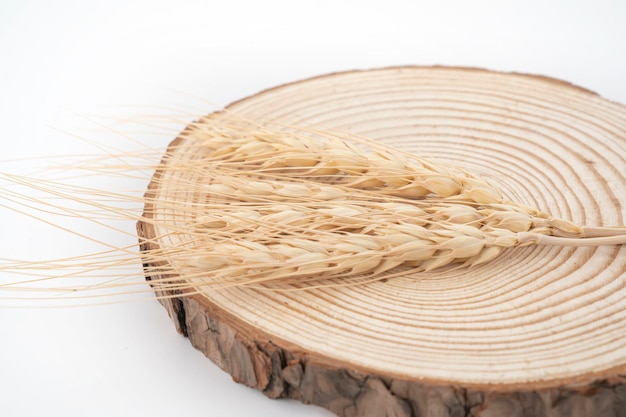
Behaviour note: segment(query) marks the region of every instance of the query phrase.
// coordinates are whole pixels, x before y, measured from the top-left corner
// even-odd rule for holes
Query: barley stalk
[[[314,282],[321,279],[337,279],[341,282],[359,282],[386,277],[399,271],[429,271],[448,265],[470,267],[488,263],[508,248],[532,245],[576,246],[626,243],[626,227],[582,227],[527,206],[505,200],[495,186],[465,172],[345,134],[333,136],[314,131],[310,134],[250,128],[244,125],[217,122],[186,134],[186,142],[169,148],[152,182],[157,194],[148,193],[141,201],[147,206],[141,216],[93,199],[104,195],[99,190],[58,187],[48,182],[37,185],[56,197],[69,199],[102,211],[101,215],[132,218],[156,229],[141,255],[153,284],[163,291],[186,289],[193,292],[206,283],[230,285],[251,285],[264,282]],[[103,264],[90,258],[72,265],[70,269],[98,271]],[[70,216],[93,215],[93,209],[85,213],[50,205]],[[31,202],[26,196],[6,193],[5,197]],[[125,247],[126,264],[135,262],[134,255]],[[113,281],[106,284],[107,289],[123,284]],[[28,182],[12,175],[11,182]],[[24,269],[21,263],[15,261],[13,269]],[[120,199],[120,193],[110,193],[109,198]],[[62,275],[72,277],[75,271]]]
[[[289,132],[258,130],[242,124],[197,124],[199,130],[187,133],[198,141],[197,145],[209,150],[208,157],[201,161],[205,164],[218,164],[223,167],[251,171],[257,174],[267,173],[292,178],[301,178],[334,184],[340,184],[359,189],[375,190],[386,195],[415,199],[434,198],[450,198],[484,204],[502,202],[502,192],[490,182],[457,169],[446,167],[434,161],[405,154],[360,138],[350,137],[351,142],[320,132]]]
[[[259,206],[253,210],[249,206],[211,205],[210,214],[198,217],[194,235],[197,239],[191,250],[175,258],[179,267],[188,274],[191,268],[213,272],[218,280],[249,284],[277,280],[287,281],[305,278],[334,278],[358,275],[371,278],[399,266],[410,267],[418,271],[428,271],[453,263],[460,263],[464,266],[478,265],[494,259],[503,249],[535,243],[531,238],[550,232],[546,219],[532,219],[514,211],[508,212],[477,209],[442,203],[424,209],[408,203],[387,203],[351,204],[345,201],[324,204],[284,202]],[[472,210],[472,221],[468,224],[453,223],[458,220],[459,207],[467,213]]]

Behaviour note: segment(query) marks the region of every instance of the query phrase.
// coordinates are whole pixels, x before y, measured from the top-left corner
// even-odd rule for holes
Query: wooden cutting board
[[[199,291],[156,291],[180,332],[238,382],[258,389],[271,398],[291,398],[325,407],[339,416],[397,417],[522,416],[626,416],[626,247],[613,245],[594,248],[527,247],[507,250],[493,261],[476,267],[417,273],[409,271],[397,278],[358,285],[324,287],[292,291],[271,291],[250,287],[203,288]],[[260,124],[277,122],[344,130],[472,172],[500,185],[507,198],[587,226],[624,225],[626,213],[626,106],[601,98],[592,92],[551,78],[472,69],[437,67],[402,67],[332,74],[277,87],[242,100],[202,119],[200,123],[217,123],[234,115]],[[183,205],[198,198],[166,184],[199,180],[190,174],[159,170],[149,188],[144,220],[137,225],[143,251],[185,246],[175,234],[166,233],[159,222],[176,217],[176,208],[158,201],[179,201]],[[183,134],[172,143],[169,152],[183,158],[197,158]],[[168,263],[146,261],[147,279],[155,280]]]

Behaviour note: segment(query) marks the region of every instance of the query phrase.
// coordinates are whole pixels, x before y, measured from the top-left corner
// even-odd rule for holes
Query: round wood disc
[[[292,291],[270,291],[245,287],[206,289],[196,294],[160,293],[171,297],[161,300],[179,328],[205,354],[233,376],[235,380],[260,389],[272,398],[285,397],[321,405],[341,416],[626,416],[626,246],[592,247],[526,247],[508,250],[491,262],[476,267],[413,272],[389,280],[350,286],[334,286]],[[404,67],[332,74],[274,88],[232,104],[226,111],[210,115],[199,122],[211,123],[220,118],[243,117],[261,124],[282,123],[344,130],[469,171],[500,185],[507,199],[532,206],[584,226],[624,226],[626,213],[626,107],[564,82],[543,77],[468,69],[433,67]],[[170,206],[159,207],[158,200],[187,202],[198,197],[166,185],[184,174],[163,170],[151,184],[145,221],[138,224],[143,250],[181,246],[181,239],[158,224],[174,217]],[[178,137],[169,151],[181,158],[196,158],[196,149],[185,147],[191,132]]]

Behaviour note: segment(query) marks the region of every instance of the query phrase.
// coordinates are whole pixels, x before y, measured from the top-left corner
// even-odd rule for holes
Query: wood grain
[[[509,250],[491,262],[474,268],[407,274],[385,282],[284,292],[242,288],[210,289],[196,295],[168,294],[172,298],[161,300],[181,333],[237,381],[259,389],[272,398],[292,398],[326,407],[340,416],[626,416],[626,247],[605,246],[596,248],[533,247]],[[342,129],[467,170],[498,183],[509,198],[587,226],[624,225],[626,210],[626,107],[569,84],[550,78],[471,69],[434,67],[405,67],[333,74],[274,88],[230,105],[226,111],[207,116],[201,121],[207,123],[234,115],[269,124],[274,122]],[[143,250],[179,246],[185,240],[159,229],[159,222],[185,221],[169,210],[150,202],[144,214],[148,220],[137,224]],[[183,205],[197,198],[173,186],[183,173],[157,172],[148,192],[151,200],[174,199]],[[185,148],[188,135],[180,135],[170,150],[183,158],[195,158],[192,147]]]

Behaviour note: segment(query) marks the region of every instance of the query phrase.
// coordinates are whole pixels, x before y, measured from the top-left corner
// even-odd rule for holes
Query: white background
[[[595,91],[612,100],[626,104],[626,0],[566,1],[326,1],[146,1],[132,0],[103,2],[0,0],[0,172],[28,173],[41,166],[42,160],[23,158],[80,152],[89,147],[75,136],[103,141],[123,149],[130,143],[116,134],[104,135],[84,118],[111,115],[139,120],[151,113],[182,115],[180,128],[194,117],[269,87],[323,73],[397,65],[452,65],[541,74],[560,78]],[[2,298],[0,312],[0,416],[57,416],[330,416],[326,410],[289,401],[271,401],[255,391],[235,383],[176,333],[163,308],[154,300],[76,308],[10,307],[20,304]],[[0,206],[0,258],[42,259],[85,254],[92,245]],[[137,133],[137,137],[155,147],[165,146],[176,130],[153,134]],[[122,245],[130,238],[110,234],[98,237]],[[0,272],[0,284],[15,277]],[[0,291],[0,298],[14,294]]]

